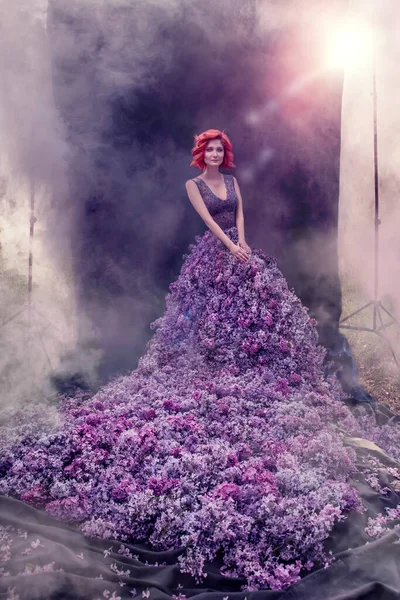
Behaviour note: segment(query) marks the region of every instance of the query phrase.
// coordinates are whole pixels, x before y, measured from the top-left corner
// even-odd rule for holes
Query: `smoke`
[[[224,115],[227,100],[222,93],[213,99],[209,94],[220,75],[227,70],[226,94],[238,96],[238,82],[234,77],[235,66],[229,52],[244,62],[243,43],[253,13],[237,3],[238,11],[230,4],[196,6],[186,2],[87,3],[77,2],[67,5],[54,1],[49,4],[48,28],[54,68],[54,85],[56,105],[68,127],[68,136],[73,152],[70,169],[70,185],[76,212],[77,227],[73,233],[73,257],[80,313],[88,314],[96,329],[96,339],[106,355],[98,370],[103,381],[117,371],[129,370],[134,367],[150,334],[148,323],[162,313],[168,285],[178,273],[183,254],[202,226],[186,198],[184,182],[194,174],[188,167],[193,134],[213,124],[221,128],[231,119]],[[251,81],[248,74],[242,81],[246,88]],[[208,67],[210,83],[203,82]],[[214,60],[206,67],[206,57]]]
[[[244,199],[248,242],[276,255],[288,279],[306,299],[328,260],[328,275],[334,271],[337,207],[334,200],[337,184],[341,78],[321,76],[320,51],[321,23],[340,15],[346,3],[292,2],[227,0],[196,3],[180,0],[98,2],[86,0],[31,2],[18,0],[3,11],[0,113],[3,134],[0,146],[2,180],[1,225],[1,323],[22,309],[27,299],[30,201],[34,194],[36,219],[33,252],[33,319],[27,311],[1,328],[2,360],[2,397],[11,400],[55,391],[53,378],[81,376],[94,388],[114,374],[134,369],[150,335],[149,322],[162,314],[169,283],[177,276],[187,246],[205,228],[187,200],[183,183],[195,174],[189,167],[193,135],[211,127],[225,129],[233,141],[239,181]]]
[[[399,262],[400,248],[398,232],[400,228],[400,214],[398,209],[400,153],[396,143],[400,127],[397,106],[397,100],[400,89],[400,79],[397,66],[400,52],[397,30],[399,19],[395,3],[388,1],[379,5],[379,11],[354,0],[352,10],[372,26],[374,35],[371,41],[371,53],[354,69],[349,67],[346,71],[343,100],[340,203],[339,218],[339,250],[341,278],[346,288],[357,294],[357,308],[374,299],[375,220],[373,96],[373,74],[375,66],[377,101],[377,146],[379,189],[379,216],[381,223],[379,227],[378,262],[378,299],[398,319],[400,305]],[[372,306],[370,309],[351,321],[352,325],[373,327]],[[400,350],[399,326],[392,326],[387,332],[398,354]],[[383,344],[381,351],[389,363],[390,355]],[[390,320],[387,315],[383,315],[385,323]],[[375,336],[375,345],[380,343]]]
[[[102,262],[100,269],[111,272],[119,293],[112,293],[112,306],[104,292],[91,298],[83,311],[79,301],[79,279],[84,279],[83,264],[74,263],[74,245],[81,247],[88,242],[76,229],[82,207],[78,201],[86,195],[93,195],[109,190],[116,204],[121,191],[136,189],[139,196],[141,184],[155,194],[151,174],[136,181],[122,168],[117,156],[109,156],[108,170],[93,167],[93,155],[108,152],[108,144],[100,139],[109,122],[112,100],[139,83],[142,87],[151,84],[149,64],[155,55],[150,52],[160,21],[146,20],[146,10],[151,10],[151,3],[142,6],[143,18],[135,23],[142,32],[137,38],[123,36],[123,12],[130,7],[122,2],[108,9],[108,16],[101,21],[108,31],[96,30],[96,3],[71,3],[66,13],[67,23],[56,31],[65,35],[57,44],[63,58],[76,70],[70,74],[73,84],[64,87],[62,101],[57,97],[57,74],[54,62],[51,13],[46,2],[27,2],[20,0],[11,6],[3,2],[0,76],[2,83],[0,93],[1,145],[1,211],[0,215],[1,249],[0,315],[1,335],[0,389],[3,403],[43,397],[55,391],[50,379],[55,375],[59,381],[65,376],[81,374],[88,384],[96,386],[98,378],[97,368],[108,339],[99,339],[96,325],[100,320],[105,333],[128,327],[149,326],[148,305],[160,311],[160,291],[152,280],[152,257],[162,252],[163,235],[157,240],[153,230],[152,245],[147,255],[149,277],[131,274],[138,286],[152,291],[143,299],[139,289],[128,289],[124,278],[130,264],[121,266],[112,260]],[[88,53],[101,64],[96,65],[98,97],[93,94],[93,81],[86,81],[85,63],[89,57],[78,56],[84,35],[89,37],[83,43],[89,46]],[[32,200],[34,204],[33,269],[32,309],[28,307],[28,266],[31,239],[29,234]],[[158,215],[166,230],[173,236],[179,214],[174,216],[165,204],[159,207]],[[129,355],[128,341],[118,339],[119,352]],[[72,25],[76,10],[78,14],[77,29]],[[99,36],[103,38],[104,50],[97,46]],[[133,160],[141,151],[132,147]],[[123,47],[129,48],[130,56],[124,56]],[[146,234],[146,223],[142,223],[142,236]],[[64,118],[67,110],[75,120]],[[174,147],[166,151],[171,157],[174,153]],[[104,110],[97,120],[99,105]],[[83,251],[92,254],[93,248],[87,247]],[[136,218],[132,206],[131,217]]]
[[[64,130],[54,106],[46,25],[47,2],[20,2],[11,4],[2,2],[2,17],[0,41],[0,125],[2,133],[0,147],[1,210],[0,215],[0,260],[1,268],[0,291],[0,386],[2,402],[13,402],[24,398],[41,397],[45,391],[44,386],[48,371],[58,367],[60,356],[76,345],[76,333],[74,329],[74,302],[71,285],[68,210],[66,206],[58,253],[52,253],[48,246],[48,232],[51,225],[54,195],[66,198],[69,191],[64,170],[69,152]],[[32,307],[28,307],[30,232],[31,213],[34,217],[33,258],[32,270],[33,280]]]

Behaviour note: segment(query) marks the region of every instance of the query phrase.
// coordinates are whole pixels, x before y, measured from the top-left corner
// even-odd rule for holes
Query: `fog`
[[[3,24],[0,39],[0,124],[1,128],[0,281],[0,389],[3,403],[56,395],[51,376],[80,377],[94,389],[109,377],[134,368],[150,334],[149,323],[163,313],[168,284],[177,276],[184,252],[195,235],[205,229],[185,197],[184,182],[197,174],[189,166],[193,135],[211,127],[227,130],[234,144],[236,175],[242,187],[249,243],[277,255],[286,275],[303,289],[296,272],[334,272],[337,243],[335,208],[325,200],[335,193],[335,165],[329,167],[340,139],[332,124],[340,107],[341,75],[324,64],[326,32],[343,18],[345,1],[325,6],[323,2],[229,1],[194,4],[185,0],[100,3],[88,0],[64,4],[18,0],[12,4],[2,1]],[[371,157],[371,72],[365,67],[346,73],[343,102],[339,235],[341,269],[367,289],[371,278],[371,211],[373,196]],[[396,147],[398,74],[396,68],[399,51],[392,18],[379,23],[383,33],[377,60],[382,211],[382,291],[398,302],[397,267],[398,227],[396,206],[398,153]],[[27,309],[31,203],[34,199],[34,213],[32,310]],[[297,217],[301,225],[304,213],[308,215],[307,227],[294,236],[288,226]],[[294,207],[299,188],[309,202]],[[365,12],[364,4],[352,4],[355,14]],[[323,318],[324,304],[317,313]]]
[[[396,3],[387,1],[374,8],[374,3],[363,3],[355,0],[351,6],[370,28],[369,44],[361,57],[346,69],[343,94],[342,124],[341,173],[339,212],[339,262],[341,277],[347,290],[351,286],[359,296],[357,308],[374,299],[375,211],[373,96],[373,74],[375,70],[377,103],[377,148],[379,191],[379,216],[381,223],[379,227],[378,262],[378,299],[397,319],[400,299],[399,266],[399,245],[400,215],[398,199],[400,188],[399,168],[400,164],[400,154],[396,141],[400,126],[397,108],[400,91],[400,80],[397,65],[400,54],[400,46],[397,33],[399,21]],[[355,326],[362,325],[372,327],[372,306],[364,313],[348,322]],[[400,350],[399,326],[394,325],[388,329],[389,337],[398,354]],[[375,338],[388,363],[394,364],[387,349]],[[384,322],[389,322],[388,315],[382,313]]]

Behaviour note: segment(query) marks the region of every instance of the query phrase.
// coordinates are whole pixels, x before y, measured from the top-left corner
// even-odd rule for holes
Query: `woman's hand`
[[[251,255],[252,253],[251,249],[248,245],[244,240],[239,240],[238,245],[245,251],[247,255]]]
[[[239,244],[237,245],[233,243],[232,244],[229,248],[229,249],[231,253],[238,261],[243,262],[247,261],[249,257],[249,255]]]

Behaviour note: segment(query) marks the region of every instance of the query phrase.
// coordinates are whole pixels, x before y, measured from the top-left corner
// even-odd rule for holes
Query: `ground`
[[[341,330],[346,336],[350,344],[359,369],[360,382],[366,391],[379,402],[386,404],[394,412],[400,415],[400,325],[394,324],[387,328],[388,337],[392,344],[399,363],[398,367],[385,340],[375,333],[349,330]],[[371,300],[342,275],[343,308],[342,313],[342,319]],[[371,306],[346,324],[358,326],[372,327],[373,321],[373,308]],[[394,313],[393,300],[387,295],[380,298],[383,305],[389,312]],[[390,317],[385,317],[384,322],[388,321]]]

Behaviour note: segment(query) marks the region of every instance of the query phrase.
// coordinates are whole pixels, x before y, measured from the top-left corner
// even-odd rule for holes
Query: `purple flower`
[[[271,313],[268,312],[265,316],[264,320],[264,324],[268,327],[272,327],[274,323],[273,317],[272,317]]]
[[[101,402],[99,401],[97,401],[93,403],[93,408],[99,411],[103,411],[105,409],[105,405]]]
[[[149,479],[148,484],[148,488],[152,490],[156,496],[158,496],[166,494],[175,487],[176,487],[179,482],[177,479],[172,478],[162,477],[158,478],[153,476]]]
[[[44,486],[40,483],[33,486],[29,489],[27,491],[23,492],[21,496],[21,500],[36,507],[40,507],[44,505],[48,499],[48,494]]]
[[[296,373],[291,373],[289,376],[289,380],[290,384],[294,385],[298,385],[301,383],[302,379],[300,375]]]
[[[73,496],[65,499],[57,500],[50,502],[46,505],[46,512],[52,516],[60,519],[72,522],[78,522],[88,518],[90,513],[91,505],[90,501],[80,496]]]
[[[146,409],[148,410],[144,410],[141,414],[141,417],[145,420],[149,421],[154,420],[154,419],[156,416],[156,411],[153,409]]]
[[[176,412],[180,411],[181,407],[180,407],[179,403],[178,403],[172,399],[165,399],[163,403],[163,407],[167,410],[171,412]]]
[[[331,560],[323,545],[335,525],[353,510],[361,510],[360,499],[348,482],[356,472],[356,454],[342,442],[345,436],[366,437],[400,460],[400,427],[379,426],[366,410],[356,418],[341,400],[343,394],[336,379],[324,377],[325,350],[319,345],[315,324],[286,283],[274,259],[255,249],[248,264],[239,264],[209,231],[191,247],[178,280],[170,285],[165,314],[151,325],[154,335],[134,372],[114,379],[93,395],[79,392],[72,398],[60,397],[60,411],[45,404],[29,404],[3,415],[0,442],[0,493],[20,498],[63,520],[76,524],[85,535],[134,543],[148,542],[155,550],[185,549],[179,559],[180,569],[201,581],[206,563],[218,557],[223,575],[246,578],[246,589],[284,589],[314,565],[324,566]],[[388,528],[389,513],[370,523],[368,532],[376,536]],[[365,479],[380,490],[379,466],[371,463]],[[237,242],[237,230],[233,227],[227,234]]]
[[[230,497],[236,500],[240,499],[241,495],[241,488],[237,485],[233,483],[223,483],[218,486],[214,491],[215,496],[223,498],[225,500]]]
[[[118,502],[125,502],[128,498],[130,494],[134,491],[135,487],[130,480],[123,480],[112,490],[111,495],[112,499]]]
[[[288,381],[284,378],[278,378],[274,386],[274,390],[278,392],[279,392],[285,396],[289,394],[290,392]]]
[[[279,343],[279,347],[282,352],[286,353],[290,352],[290,349],[288,344],[287,341],[282,339]]]
[[[178,458],[182,456],[182,453],[183,451],[181,447],[177,445],[177,446],[172,447],[170,451],[171,456]]]
[[[227,462],[228,466],[234,466],[238,463],[238,459],[236,454],[233,452],[228,452],[227,457]]]
[[[102,416],[95,413],[91,413],[93,414],[89,414],[86,419],[86,423],[89,425],[93,425],[95,426],[101,423],[103,418]]]

